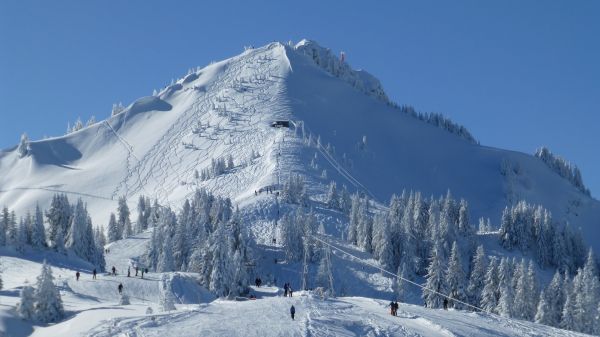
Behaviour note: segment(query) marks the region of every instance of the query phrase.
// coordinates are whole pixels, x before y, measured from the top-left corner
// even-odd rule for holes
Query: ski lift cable
[[[505,317],[495,313],[487,311],[484,309],[474,305],[452,298],[447,295],[407,279],[388,271],[381,267],[367,261],[361,259],[355,255],[350,253],[335,246],[321,239],[314,235],[308,234],[316,240],[330,247],[331,248],[349,256],[361,263],[368,265],[377,269],[395,278],[399,279],[408,283],[416,286],[424,290],[434,293],[445,298],[464,305],[477,311],[484,313],[497,319],[507,321],[510,319],[510,323],[517,325],[526,330],[531,330],[531,327],[519,321],[518,319]]]
[[[352,257],[358,261],[358,262],[366,264],[379,270],[393,277],[401,280],[418,287],[429,292],[431,292],[441,296],[449,300],[462,304],[466,306],[474,309],[478,311],[487,312],[481,308],[465,302],[459,300],[437,291],[424,286],[413,281],[409,280],[391,272],[390,272],[383,268],[372,263],[363,260],[353,254],[343,250],[321,239],[314,235],[311,235],[314,239],[326,245],[335,250]]]

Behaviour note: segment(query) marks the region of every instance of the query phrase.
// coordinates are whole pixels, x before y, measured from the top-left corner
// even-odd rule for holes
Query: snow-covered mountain
[[[163,224],[105,246],[106,265],[117,267],[119,276],[100,275],[98,280],[91,280],[92,265],[74,255],[38,247],[0,247],[0,275],[5,284],[0,299],[9,305],[0,308],[0,337],[3,330],[16,335],[133,335],[196,334],[200,325],[206,335],[285,335],[496,336],[579,335],[537,324],[482,313],[429,309],[402,303],[399,317],[388,315],[386,305],[394,290],[394,278],[382,271],[383,260],[346,242],[349,215],[325,205],[331,181],[370,198],[374,210],[395,210],[386,206],[392,195],[410,189],[437,198],[451,190],[454,197],[467,199],[473,224],[478,217],[489,217],[497,228],[504,208],[511,205],[518,217],[533,210],[520,201],[541,205],[551,211],[553,219],[581,229],[585,242],[599,250],[600,202],[590,197],[577,170],[545,149],[538,156],[483,146],[464,128],[438,115],[423,115],[391,102],[377,79],[365,71],[352,69],[347,62],[313,41],[304,40],[295,45],[275,43],[259,48],[249,48],[238,56],[191,71],[181,79],[147,97],[140,98],[125,108],[115,107],[111,117],[59,137],[30,142],[25,136],[16,147],[0,152],[0,204],[22,216],[39,204],[45,210],[56,193],[65,193],[71,201],[83,199],[95,225],[108,226],[110,212],[116,211],[119,198],[125,198],[134,214],[140,196],[148,197],[176,211],[201,188],[215,195],[229,197],[241,213],[236,214],[251,235],[253,255],[244,266],[264,279],[268,287],[250,289],[259,300],[239,302],[217,299],[196,281],[203,273],[150,273],[144,278],[124,276],[127,268],[143,262],[157,235],[165,237],[160,256],[169,256],[171,234],[160,233],[173,229]],[[277,195],[293,187],[283,188],[290,177],[298,175],[303,180],[315,214],[331,247],[330,272],[339,299],[320,300],[317,292],[302,292],[293,300],[280,296],[282,282],[291,280],[296,288],[301,275],[316,274],[317,264],[289,258],[287,247],[281,244],[286,212],[295,212],[296,206],[287,205]],[[51,264],[68,316],[59,324],[37,326],[19,319],[12,308],[18,301],[19,291],[37,276],[43,258]],[[475,239],[488,254],[510,258],[522,256],[518,250],[506,250],[500,245],[498,231],[479,233]],[[177,298],[177,312],[156,315],[146,309],[157,310],[168,292]],[[206,242],[227,244],[222,224],[215,220],[214,231]],[[422,304],[420,288],[407,289],[405,303]],[[115,291],[116,284],[123,283],[132,304],[125,306]],[[540,263],[536,266],[543,284],[548,283],[553,270]],[[287,314],[291,302],[298,308],[298,320],[290,326]],[[82,281],[72,279],[76,270],[82,272]],[[424,280],[422,271],[414,279],[421,285]],[[506,244],[520,243],[513,237],[508,237]],[[198,251],[216,247],[197,245]],[[564,242],[572,244],[569,235]]]
[[[326,186],[332,180],[364,193],[385,204],[391,195],[406,189],[420,190],[424,195],[442,195],[448,190],[470,202],[472,218],[489,217],[497,225],[504,207],[519,200],[543,205],[553,212],[553,218],[582,228],[584,236],[598,251],[600,243],[596,240],[600,218],[600,204],[532,155],[480,145],[461,132],[451,132],[426,122],[390,103],[379,81],[367,72],[354,70],[330,51],[311,41],[304,40],[294,46],[275,43],[259,48],[247,50],[235,57],[194,71],[152,96],[140,98],[116,115],[67,135],[38,141],[25,141],[20,146],[0,152],[0,203],[22,215],[38,202],[45,209],[56,191],[83,198],[96,224],[107,224],[109,211],[116,209],[117,198],[124,195],[133,206],[139,195],[157,197],[160,203],[177,206],[198,187],[204,187],[215,194],[231,197],[235,204],[243,205],[252,201],[255,190],[281,183],[292,171],[306,176],[310,195],[324,194]],[[201,177],[216,159],[226,159],[231,154],[235,166],[216,176]],[[292,121],[292,128],[272,128],[271,123],[278,120]],[[313,140],[309,147],[305,140],[308,136]]]

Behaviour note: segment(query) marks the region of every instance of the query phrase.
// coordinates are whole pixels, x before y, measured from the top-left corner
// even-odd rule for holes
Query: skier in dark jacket
[[[76,280],[78,281],[80,276],[80,272],[78,270],[76,273]]]
[[[284,285],[284,297],[287,297],[288,293],[288,285],[286,282]]]
[[[96,278],[97,271],[94,267],[93,272],[93,279],[97,279]]]
[[[123,289],[123,286],[121,282],[118,286],[118,290],[119,294],[121,294]]]
[[[290,309],[291,318],[294,320],[295,314],[295,307],[292,305]]]
[[[116,269],[114,265],[112,268],[112,274],[115,275],[116,275]]]

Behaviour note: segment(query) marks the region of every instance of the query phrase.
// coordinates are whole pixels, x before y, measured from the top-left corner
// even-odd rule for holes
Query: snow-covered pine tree
[[[427,261],[429,254],[430,246],[428,231],[428,204],[422,197],[421,193],[417,192],[414,199],[413,216],[413,224],[412,235],[414,236],[415,250],[415,272],[420,275],[424,275],[426,271]]]
[[[3,206],[2,213],[2,217],[0,220],[0,247],[6,245],[7,243],[7,236],[6,238],[7,233],[9,218],[9,213],[7,208]]]
[[[528,293],[528,282],[526,274],[526,264],[524,259],[522,259],[521,263],[515,266],[515,272],[513,278],[516,282],[515,291],[513,301],[514,305],[513,310],[514,316],[510,316],[516,318],[528,320],[529,318],[528,303],[533,301],[532,294]]]
[[[434,244],[432,251],[429,265],[427,269],[426,281],[425,288],[422,296],[425,302],[425,306],[428,308],[439,308],[443,307],[444,297],[439,293],[443,294],[446,292],[446,288],[444,271],[445,267],[444,258],[440,251],[441,247],[437,244]]]
[[[10,213],[8,220],[7,227],[7,244],[10,245],[14,245],[17,243],[18,233],[18,226],[15,212],[13,209]]]
[[[213,234],[211,251],[212,249],[212,268],[209,280],[209,290],[219,297],[227,297],[230,293],[230,288],[232,277],[232,272],[228,257],[229,251],[227,236],[224,225],[220,223]]]
[[[282,241],[287,261],[298,261],[302,258],[303,254],[303,243],[302,232],[296,222],[294,217],[286,213],[281,219],[279,223],[280,223],[282,234]],[[302,212],[302,207],[297,210],[298,214]],[[300,217],[297,213],[296,219]]]
[[[175,270],[175,264],[173,260],[173,256],[172,241],[170,235],[166,234],[164,240],[162,251],[159,256],[158,263],[156,268],[158,272],[171,272]]]
[[[359,218],[360,198],[358,194],[354,194],[351,198],[351,206],[349,212],[349,219],[347,240],[354,245],[358,245],[358,230]]]
[[[46,213],[46,216],[48,220],[48,240],[50,241],[51,247],[64,247],[65,241],[65,236],[69,231],[69,226],[71,222],[72,213],[72,209],[66,194],[55,194],[52,199],[50,207]],[[61,235],[56,235],[60,231]]]
[[[118,201],[117,218],[117,226],[119,235],[119,239],[124,238],[131,234],[130,212],[127,204],[127,200],[125,196],[121,196]]]
[[[346,186],[347,185],[343,185],[340,193],[339,202],[340,209],[344,212],[349,212],[351,205],[351,199],[350,194]]]
[[[449,297],[450,297],[448,305],[451,307],[458,309],[463,309],[464,305],[459,302],[465,302],[467,299],[465,288],[466,288],[466,280],[457,243],[454,241],[453,243],[446,276],[446,285]]]
[[[170,282],[167,278],[167,275],[163,275],[160,283],[159,294],[159,307],[163,312],[167,312],[171,311],[176,310],[174,296],[171,290]]]
[[[374,228],[376,228],[376,233],[378,235],[374,236],[375,248],[375,254],[383,268],[387,270],[392,270],[395,265],[391,235],[390,226],[386,216],[386,215],[379,213],[374,216]]]
[[[406,299],[407,289],[408,283],[404,280],[408,279],[407,268],[405,263],[404,263],[398,267],[397,273],[397,277],[394,281],[394,291],[397,301],[405,301]]]
[[[59,321],[64,315],[64,311],[61,296],[53,281],[54,280],[50,266],[44,261],[41,272],[41,273],[37,278],[37,283],[34,296],[35,300],[35,315],[37,320],[46,323]]]
[[[573,291],[573,288],[568,281],[565,284],[565,300],[563,308],[561,315],[561,320],[559,324],[560,328],[568,330],[575,330],[579,327],[576,323],[575,314],[576,309],[575,304],[575,295]]]
[[[32,220],[31,225],[31,245],[38,248],[46,246],[46,236],[43,221],[43,214],[38,204],[36,202],[36,207],[35,214]]]
[[[481,299],[479,303],[481,308],[488,312],[493,313],[497,313],[496,309],[500,295],[498,285],[499,287],[498,267],[497,258],[492,258],[490,262],[486,272],[485,277],[484,287],[480,295]]]
[[[75,206],[67,241],[66,248],[71,250],[78,256],[89,261],[93,259],[93,254],[89,254],[91,249],[95,250],[95,246],[93,240],[93,232],[91,232],[91,228],[88,228],[88,214],[85,206],[81,198],[79,198]]]
[[[369,214],[369,202],[367,198],[361,198],[358,213],[357,236],[358,246],[363,249],[367,252],[372,253],[372,237],[373,233],[372,228],[372,220]]]
[[[545,305],[547,306],[545,314],[545,324],[556,327],[558,327],[560,323],[565,297],[565,291],[563,288],[563,278],[557,269],[550,283],[545,290]]]
[[[138,200],[138,204],[137,208],[138,212],[138,216],[134,231],[135,234],[138,234],[142,232],[147,229],[148,225],[148,221],[149,211],[150,205],[146,205],[146,200],[143,195],[140,195]]]
[[[112,242],[116,241],[120,239],[118,224],[117,225],[116,217],[114,213],[110,214],[109,222],[107,228],[108,226],[107,232],[108,230],[108,238],[107,238],[109,243]]]
[[[23,133],[20,138],[20,141],[18,147],[17,146],[17,151],[20,157],[21,158],[22,158],[28,155],[30,151],[29,139],[26,133]]]
[[[506,207],[503,212],[502,215],[500,227],[500,237],[501,243],[503,247],[509,250],[513,248],[514,237],[517,235],[515,232],[512,219],[511,218],[511,213],[508,207]]]
[[[598,279],[598,272],[594,255],[592,249],[590,248],[586,262],[583,269],[580,269],[576,278],[578,282],[574,281],[575,309],[575,314],[576,330],[582,332],[590,334],[594,333],[595,328],[594,323],[598,303],[600,302],[600,282]]]
[[[27,245],[27,225],[24,219],[25,218],[21,218],[19,224],[17,228],[17,232],[16,239],[14,243],[15,248],[18,252],[23,253],[26,245]]]
[[[326,204],[328,208],[333,209],[339,209],[340,207],[340,200],[337,190],[336,182],[335,181],[331,181],[329,185],[328,192],[326,200]]]
[[[544,290],[541,290],[540,296],[534,319],[535,322],[538,323],[548,325],[552,325],[550,310],[548,302],[547,297]]]
[[[511,264],[507,258],[502,258],[500,264],[498,273],[499,277],[499,281],[498,286],[500,296],[498,302],[496,309],[498,314],[504,317],[513,317],[514,289],[512,283],[512,279]]]
[[[26,284],[20,291],[20,300],[16,307],[16,310],[19,317],[26,320],[32,320],[35,316],[35,311],[34,307],[35,303],[34,288]]]
[[[482,293],[485,286],[485,282],[487,267],[487,258],[483,246],[479,245],[472,259],[472,263],[467,291],[470,303],[476,306],[481,302],[482,297]]]

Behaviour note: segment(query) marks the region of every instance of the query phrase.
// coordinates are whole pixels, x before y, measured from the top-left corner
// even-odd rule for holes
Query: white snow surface
[[[118,276],[99,275],[98,280],[92,281],[90,265],[74,257],[29,250],[24,256],[7,249],[0,251],[0,263],[5,290],[0,291],[0,331],[10,336],[194,336],[200,334],[210,336],[355,336],[573,336],[577,334],[527,322],[502,319],[484,314],[425,309],[417,305],[402,304],[399,317],[390,316],[385,306],[391,295],[392,280],[372,268],[333,250],[334,277],[339,298],[322,300],[309,293],[297,293],[297,298],[282,298],[278,286],[287,281],[299,282],[301,265],[285,262],[281,247],[271,242],[278,205],[273,194],[254,194],[266,186],[279,187],[291,173],[304,174],[317,216],[333,244],[373,264],[371,256],[340,241],[347,219],[339,212],[328,210],[321,204],[331,179],[386,204],[392,194],[411,188],[436,197],[451,189],[453,196],[469,200],[473,223],[480,216],[490,217],[497,224],[504,206],[520,199],[551,209],[554,218],[582,228],[587,243],[599,249],[600,202],[586,196],[532,155],[474,144],[403,113],[389,105],[380,83],[366,72],[353,70],[315,42],[305,40],[295,46],[273,43],[190,73],[154,96],[140,98],[117,115],[68,135],[30,142],[27,156],[21,158],[15,148],[0,152],[0,203],[23,215],[37,203],[46,208],[55,192],[67,193],[71,201],[79,197],[85,201],[95,224],[107,225],[110,212],[116,210],[118,197],[126,196],[135,221],[138,195],[148,196],[176,208],[199,187],[233,199],[255,241],[258,271],[269,286],[252,290],[259,299],[251,301],[215,300],[189,273],[149,274],[143,279],[126,276],[128,266],[133,267],[144,252],[150,231],[107,246],[107,269],[116,265]],[[57,324],[36,326],[16,318],[13,308],[23,284],[34,283],[45,257],[51,264],[69,317]],[[211,165],[211,161],[232,154],[236,167],[216,177],[201,181],[194,174]],[[161,282],[168,282],[178,302],[175,313],[160,313],[156,305]],[[506,255],[492,235],[479,235],[488,253]],[[122,282],[133,304],[120,307],[116,286]],[[269,125],[276,120],[293,120],[292,128],[274,128]],[[319,135],[322,146],[307,146],[301,138],[311,132],[315,144]],[[514,167],[510,180],[500,173],[503,161]],[[297,307],[297,319],[292,322],[288,314],[291,302]],[[420,303],[419,292],[414,289],[407,302]],[[73,279],[76,270],[83,272],[80,282]],[[328,143],[335,148],[335,153],[324,150]],[[308,165],[315,156],[318,169]],[[364,135],[368,143],[358,149]],[[147,315],[146,308],[152,307],[155,314]]]
[[[282,289],[268,284],[259,288],[251,287],[256,299],[217,300],[195,282],[195,274],[187,273],[146,274],[144,278],[126,275],[127,264],[139,257],[137,247],[148,241],[149,232],[110,244],[107,260],[120,266],[116,276],[101,273],[94,281],[85,264],[76,259],[53,254],[30,251],[23,257],[14,257],[4,250],[0,260],[5,289],[0,292],[0,335],[15,337],[24,336],[236,336],[468,336],[579,336],[583,335],[529,322],[506,319],[482,313],[425,309],[419,305],[401,304],[396,318],[390,315],[386,300],[363,297],[322,298],[313,292],[299,291],[292,298],[282,296]],[[52,265],[55,282],[59,288],[67,315],[63,321],[54,324],[36,325],[15,316],[14,306],[18,300],[18,292],[26,282],[33,283],[40,270],[43,257]],[[338,255],[335,261],[336,268],[346,267],[346,281],[335,283],[349,286],[351,282],[375,284],[387,279],[369,270],[361,270],[359,265]],[[177,302],[175,311],[161,312],[157,302],[160,283],[167,279]],[[118,283],[124,284],[124,292],[130,297],[131,305],[119,305]],[[356,280],[349,276],[355,268],[354,274],[370,275],[370,280]],[[296,308],[295,320],[291,319],[289,312],[291,304]],[[276,275],[281,280],[290,276],[283,270]],[[82,271],[81,280],[75,280],[75,270]],[[146,313],[149,306],[153,313]],[[295,268],[289,265],[282,268]]]

